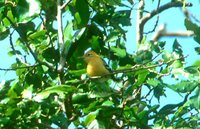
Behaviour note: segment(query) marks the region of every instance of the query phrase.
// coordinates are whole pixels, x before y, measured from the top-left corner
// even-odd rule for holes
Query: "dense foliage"
[[[158,40],[163,36],[167,36],[167,32],[162,30],[157,32],[153,31],[146,34],[144,33],[146,21],[156,17],[160,13],[173,7],[178,7],[183,9],[192,8],[192,4],[184,1],[176,0],[168,1],[169,3],[163,4],[161,0],[156,1],[152,0],[152,5],[159,5],[151,11],[147,9],[150,8],[144,4],[146,0],[133,1],[117,0],[32,0],[0,0],[0,40],[9,39],[10,47],[8,52],[8,56],[13,56],[17,60],[7,69],[0,68],[8,74],[10,70],[16,71],[16,78],[6,81],[0,88],[0,128],[93,128],[107,129],[116,128],[181,128],[198,128],[200,124],[200,95],[199,72],[200,61],[197,59],[193,65],[189,66],[184,62],[188,57],[182,49],[182,45],[177,39],[171,38],[174,42],[171,46],[173,50],[168,50],[166,46],[167,42]],[[101,55],[108,63],[115,73],[113,73],[118,81],[109,80],[103,84],[94,79],[89,79],[86,75],[85,64],[80,58],[88,48],[90,48]],[[127,39],[127,28],[132,26],[131,18],[131,14],[137,12],[138,18],[136,36],[138,41],[131,44],[137,44],[137,49],[132,53],[128,53],[126,47]],[[184,21],[187,32],[192,32],[193,38],[200,45],[200,29],[199,22],[194,19],[189,13],[185,14],[185,20]],[[163,106],[159,106],[162,97],[167,97],[171,94],[166,94],[166,89],[171,89],[182,97],[182,101],[175,104],[167,103]],[[157,33],[155,40],[150,40],[147,35],[153,33]],[[195,47],[192,51],[200,52],[200,47]],[[158,25],[159,17],[153,26],[155,29]],[[151,101],[156,98],[157,104]]]

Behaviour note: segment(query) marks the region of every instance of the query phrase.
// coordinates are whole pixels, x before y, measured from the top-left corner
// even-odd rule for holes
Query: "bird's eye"
[[[87,56],[92,56],[92,54],[91,53],[87,53]]]

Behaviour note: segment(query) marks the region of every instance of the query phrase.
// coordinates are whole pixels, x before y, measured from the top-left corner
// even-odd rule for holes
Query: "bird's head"
[[[100,56],[93,51],[91,50],[87,52],[82,56],[82,57],[86,63],[87,63],[92,60],[96,58],[100,58],[98,57]]]

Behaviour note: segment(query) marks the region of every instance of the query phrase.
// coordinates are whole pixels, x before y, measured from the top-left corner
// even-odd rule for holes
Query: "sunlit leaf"
[[[46,30],[40,30],[42,31],[38,31],[29,35],[29,38],[32,39],[38,38],[44,36],[46,32]]]
[[[121,58],[124,58],[126,55],[126,51],[124,49],[113,47],[111,47],[111,51],[113,51],[115,55]]]
[[[190,92],[194,90],[193,89],[197,87],[198,85],[198,83],[194,81],[190,81],[184,80],[176,84],[170,85],[167,86],[177,92],[184,93]]]
[[[8,54],[9,56],[20,55],[21,55],[21,52],[17,50],[13,51],[9,51]]]
[[[108,106],[109,107],[114,105],[114,103],[113,102],[108,100],[109,101],[105,101],[102,105],[103,106]]]
[[[106,128],[103,122],[99,120],[94,120],[88,127],[88,129],[106,129]]]
[[[84,121],[85,125],[87,125],[87,126],[91,124],[96,118],[99,112],[99,110],[96,110],[96,111],[89,113]]]
[[[54,86],[47,88],[41,92],[36,95],[33,99],[36,101],[41,101],[42,99],[46,99],[49,95],[53,93],[58,94],[67,94],[72,93],[77,91],[77,88],[73,87],[74,86],[62,85],[57,85],[59,86]]]
[[[165,51],[162,56],[162,57],[165,63],[166,62],[168,61],[171,60],[172,56],[169,52]]]
[[[22,97],[27,99],[31,99],[32,97],[33,86],[31,86],[27,88],[22,92]]]
[[[146,81],[148,82],[147,83],[152,86],[154,87],[158,86],[161,82],[159,80],[155,79],[150,79]]]
[[[172,66],[175,68],[180,68],[184,65],[183,64],[181,60],[177,60],[173,62]]]
[[[196,96],[191,97],[187,103],[189,106],[193,107],[198,110],[200,109],[200,97],[198,95]]]

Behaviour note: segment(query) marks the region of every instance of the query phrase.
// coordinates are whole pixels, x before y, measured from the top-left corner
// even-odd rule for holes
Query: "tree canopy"
[[[17,59],[7,68],[0,68],[1,72],[6,72],[15,71],[16,77],[1,82],[0,89],[0,128],[85,128],[96,129],[139,128],[143,129],[154,128],[174,128],[189,129],[200,128],[200,85],[199,81],[200,75],[200,60],[195,59],[193,64],[189,64],[185,61],[192,55],[186,55],[178,39],[190,36],[198,46],[200,43],[200,20],[188,9],[193,7],[193,3],[185,0],[169,0],[164,2],[160,0],[151,0],[151,5],[146,5],[147,0],[140,0],[136,1],[130,0],[56,0],[0,0],[0,40],[9,39],[9,44],[8,55]],[[97,82],[100,77],[95,79],[87,77],[86,69],[86,64],[80,58],[87,49],[92,49],[104,58],[112,70],[112,73],[118,81],[110,79],[104,83]],[[181,31],[167,31],[167,26],[159,22],[162,17],[162,12],[166,12],[172,8],[180,8],[183,14],[183,19],[185,28]],[[174,103],[166,103],[164,106],[159,104],[163,97],[167,97],[171,95],[165,92],[170,89],[183,99]],[[135,42],[132,42],[132,46],[136,46],[134,52],[128,52],[127,43],[127,28],[131,28],[135,24],[136,28],[132,38],[136,38]],[[160,39],[163,37],[172,37],[173,44],[170,45],[170,49],[167,41]],[[198,56],[200,53],[200,47],[195,45],[191,51],[195,51]],[[148,30],[146,25],[151,19],[155,21],[151,23],[152,30]],[[132,22],[134,12],[136,22]],[[156,99],[157,103],[152,102],[152,99]],[[5,56],[1,63],[4,63]],[[175,11],[173,15],[177,15]]]

